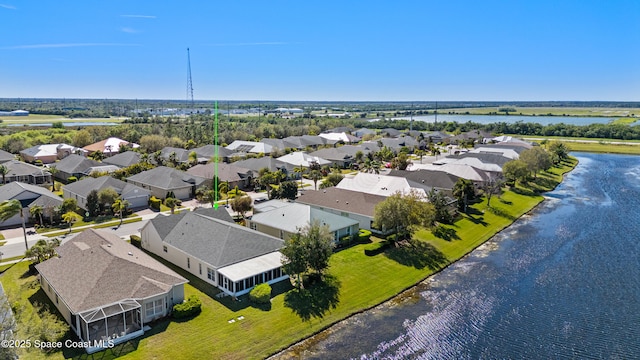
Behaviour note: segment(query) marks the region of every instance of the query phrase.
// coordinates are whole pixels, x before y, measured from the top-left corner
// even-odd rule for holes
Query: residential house
[[[234,151],[225,148],[221,146],[211,145],[205,145],[200,147],[192,149],[191,151],[195,151],[198,157],[198,163],[207,163],[217,155],[222,162],[229,162],[229,160]]]
[[[247,141],[235,140],[225,148],[235,153],[239,153],[270,154],[273,148],[269,145],[261,142]]]
[[[278,251],[285,245],[282,240],[212,216],[200,211],[194,211],[163,217],[155,217],[141,228],[141,243],[143,248],[187,271],[206,282],[220,289],[225,295],[238,296],[248,293],[254,286],[265,282],[271,284],[287,279],[288,275],[282,272],[282,254]],[[206,209],[215,212],[229,214],[224,210]]]
[[[413,191],[422,197],[426,197],[426,194],[431,188],[421,183],[409,184],[406,178],[403,178],[379,174],[359,173],[354,176],[348,176],[341,180],[335,187],[341,189],[361,192],[388,197],[398,192],[405,194]]]
[[[366,128],[362,128],[353,132],[354,135],[361,138],[365,136],[366,135],[376,135],[376,131],[371,129]]]
[[[358,233],[359,225],[359,221],[317,209],[305,204],[290,202],[283,200],[271,200],[259,205],[264,209],[269,206],[272,202],[286,205],[284,206],[274,206],[271,210],[259,212],[246,221],[246,226],[254,230],[282,239],[288,239],[293,235],[301,231],[304,227],[316,222],[321,225],[327,225],[335,243],[344,236],[351,236]]]
[[[362,139],[358,138],[360,137],[354,136],[345,132],[334,132],[332,133],[323,133],[319,135],[320,137],[325,139],[331,142],[339,143],[340,142],[347,144],[357,143]]]
[[[52,217],[54,209],[62,204],[63,200],[59,197],[48,190],[39,186],[18,182],[12,182],[0,187],[0,202],[7,200],[19,200],[22,206],[22,212],[27,220],[30,216],[30,209],[35,206],[41,206],[43,209],[43,215]],[[22,224],[22,220],[19,213],[11,218],[4,221],[0,222],[0,226],[9,226]]]
[[[93,167],[99,167],[103,165],[99,162],[76,154],[71,154],[58,162],[49,166],[56,168],[57,172],[55,173],[54,177],[63,181],[68,181],[70,177],[75,177],[79,179],[87,174],[88,170]]]
[[[125,168],[138,163],[141,161],[141,154],[137,152],[131,151],[127,151],[125,152],[116,154],[110,157],[106,158],[102,161],[105,164],[114,165],[120,168]]]
[[[100,191],[104,189],[110,188],[120,195],[121,199],[129,202],[129,208],[133,209],[146,208],[150,197],[150,190],[145,189],[130,183],[125,182],[114,178],[110,176],[103,176],[96,178],[88,177],[76,182],[65,185],[62,188],[64,198],[72,198],[76,200],[79,207],[87,211],[87,197],[92,190]]]
[[[66,144],[46,144],[42,145],[37,145],[20,151],[20,155],[25,162],[35,163],[38,160],[45,164],[53,163],[60,159],[63,159],[72,154],[76,154],[81,156],[85,156],[89,153],[86,150]]]
[[[13,154],[6,151],[0,149],[0,164],[14,160],[16,160],[16,156]]]
[[[53,181],[51,174],[46,167],[41,167],[16,160],[11,160],[2,164],[7,168],[7,172],[4,177],[3,183],[20,182],[35,185],[44,186],[51,185]]]
[[[329,161],[333,164],[340,166],[342,168],[348,168],[352,164],[356,162],[355,156],[358,151],[365,155],[372,151],[364,147],[351,145],[345,145],[333,148],[327,148],[318,150],[309,154],[311,156],[318,157]]]
[[[391,170],[388,175],[397,177],[406,178],[409,182],[420,183],[438,191],[443,191],[451,197],[453,188],[460,177],[454,175],[446,172],[440,171],[422,169],[417,171],[395,170]]]
[[[442,171],[456,176],[462,178],[473,181],[478,186],[479,186],[489,179],[489,175],[484,171],[474,167],[474,166],[458,163],[450,163],[441,165],[429,164],[412,164],[407,170],[414,171],[422,169],[434,171]]]
[[[57,256],[36,265],[41,288],[70,326],[72,331],[83,341],[91,345],[85,349],[89,353],[101,350],[109,345],[109,340],[114,344],[118,344],[143,335],[145,331],[145,325],[170,313],[174,305],[182,303],[184,299],[184,285],[188,281],[141,250],[120,239],[117,235],[92,229],[88,229],[69,240],[56,249]]]
[[[98,151],[103,152],[107,156],[111,156],[120,153],[120,148],[124,146],[124,147],[133,149],[134,148],[138,148],[140,145],[133,143],[114,137],[109,138],[90,145],[85,146],[84,149],[91,153]]]
[[[341,189],[335,187],[331,187],[318,191],[306,191],[296,199],[297,203],[308,205],[316,209],[331,213],[357,221],[359,229],[364,229],[379,233],[377,229],[373,228],[373,220],[376,205],[387,198],[384,196]]]
[[[265,156],[260,158],[254,158],[238,161],[233,163],[233,164],[242,168],[246,168],[251,170],[257,175],[261,169],[266,168],[271,172],[280,171],[284,172],[285,174],[289,174],[293,173],[294,167],[293,165],[280,161],[269,156]]]
[[[177,199],[186,200],[192,198],[195,194],[196,189],[205,183],[208,179],[198,176],[192,175],[176,169],[163,166],[157,167],[126,178],[127,182],[151,191],[151,195],[162,199],[166,198],[168,193],[172,191]]]
[[[283,156],[276,159],[291,165],[295,167],[301,167],[309,168],[311,163],[316,163],[322,166],[331,164],[331,162],[321,158],[309,155],[308,153],[297,151],[299,152],[293,152]]]
[[[206,186],[212,186],[214,176],[217,166],[217,171],[218,181],[228,183],[228,188],[231,189],[237,187],[244,190],[248,189],[253,185],[252,182],[254,175],[253,171],[249,169],[236,166],[235,163],[231,164],[221,163],[210,163],[206,164],[199,164],[187,170],[187,173],[207,179]]]

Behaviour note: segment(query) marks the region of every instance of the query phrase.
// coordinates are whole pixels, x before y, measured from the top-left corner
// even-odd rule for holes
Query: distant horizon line
[[[493,104],[500,103],[508,104],[513,103],[635,103],[640,104],[640,101],[618,100],[285,100],[281,99],[277,100],[245,99],[194,99],[193,103],[214,102],[236,102],[255,103],[264,102],[275,103],[279,102],[294,103],[391,103],[422,104],[427,103],[431,104],[438,103],[489,103]],[[0,97],[0,101],[17,101],[40,100],[58,100],[62,101],[69,100],[100,101],[110,100],[129,101],[152,101],[183,102],[188,103],[192,100],[179,99],[145,98],[115,98],[101,97],[97,98],[91,97],[86,98],[80,97],[17,97],[13,98],[5,97]]]

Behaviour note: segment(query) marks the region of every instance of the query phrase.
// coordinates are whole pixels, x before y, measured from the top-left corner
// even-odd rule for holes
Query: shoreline
[[[301,352],[305,351],[306,345],[316,343],[322,340],[316,338],[330,335],[335,331],[337,327],[347,325],[348,321],[354,317],[365,312],[378,309],[382,309],[391,307],[391,305],[400,303],[406,299],[413,297],[408,294],[415,291],[419,286],[424,286],[429,279],[443,271],[459,261],[467,257],[482,245],[486,244],[493,239],[499,234],[509,228],[517,221],[523,217],[528,215],[537,208],[545,201],[544,194],[555,190],[565,179],[566,175],[575,169],[579,163],[578,158],[573,157],[576,161],[573,167],[562,175],[562,180],[556,184],[553,188],[540,194],[544,198],[516,218],[510,223],[501,228],[487,239],[473,247],[463,255],[439,269],[428,275],[417,282],[403,289],[396,294],[388,298],[377,304],[355,312],[342,319],[330,324],[307,337],[298,341],[275,353],[269,355],[265,358],[270,360],[283,359],[287,359],[299,356]]]

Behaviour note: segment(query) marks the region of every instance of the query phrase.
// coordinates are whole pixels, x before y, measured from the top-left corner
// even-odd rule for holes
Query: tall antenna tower
[[[188,104],[190,102],[191,109],[193,112],[194,106],[194,98],[193,93],[192,78],[191,71],[190,56],[190,52],[188,47],[187,49],[188,62],[187,67],[187,100]]]

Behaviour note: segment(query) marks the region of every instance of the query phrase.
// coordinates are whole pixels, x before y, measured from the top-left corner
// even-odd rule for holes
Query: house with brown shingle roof
[[[134,246],[127,243],[114,234],[88,229],[77,235],[56,249],[58,256],[45,261],[36,266],[41,287],[69,324],[72,330],[82,341],[97,345],[87,348],[87,352],[91,353],[102,349],[98,342],[103,341],[104,346],[121,343],[144,334],[145,324],[169,314],[175,304],[181,303],[184,299],[184,285],[187,280]]]
[[[386,199],[385,196],[331,187],[317,191],[305,191],[296,200],[296,202],[308,205],[314,208],[353,219],[359,221],[359,228],[369,230],[373,232],[380,233],[380,231],[373,228],[373,221],[376,205]]]

